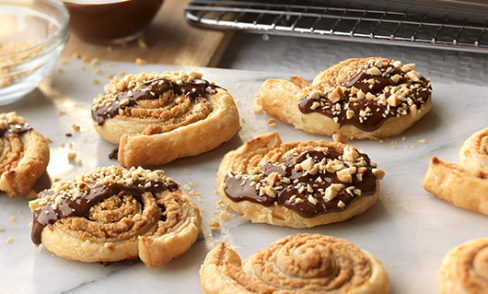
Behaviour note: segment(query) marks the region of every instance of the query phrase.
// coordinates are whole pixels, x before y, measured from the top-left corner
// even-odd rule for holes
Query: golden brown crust
[[[42,228],[41,235],[42,245],[48,250],[54,254],[64,258],[86,262],[113,262],[127,259],[140,258],[147,267],[157,267],[163,265],[187,251],[196,240],[200,230],[201,214],[196,204],[179,188],[174,190],[174,186],[167,187],[173,187],[159,191],[146,191],[142,193],[139,201],[134,193],[123,190],[107,197],[89,208],[89,214],[85,216],[71,216],[58,219],[53,223]],[[165,183],[174,185],[170,179],[165,178],[160,170],[151,171],[138,168],[129,170],[113,167],[99,169],[96,173],[81,175],[78,179],[68,182],[59,182],[42,198],[30,202],[31,208],[34,212],[35,220],[50,207],[56,207],[71,197],[75,199],[81,199],[97,189],[101,184],[106,185],[117,182],[137,190],[138,184],[130,184],[136,179],[145,183],[144,188],[151,178],[153,183]],[[78,193],[79,187],[84,187],[88,194]],[[34,234],[37,221],[35,221]]]
[[[120,141],[118,157],[119,163],[123,166],[142,166],[164,164],[178,158],[193,156],[212,150],[222,143],[231,139],[240,127],[238,113],[233,99],[226,90],[218,89],[216,94],[209,97],[214,110],[204,119],[182,127],[174,129],[168,132],[149,135],[142,134],[138,135],[122,135]]]
[[[488,180],[485,175],[488,174],[488,150],[485,149],[488,145],[488,128],[476,133],[466,140],[460,152],[460,157],[461,165],[444,161],[434,156],[431,160],[424,178],[423,187],[436,196],[449,202],[457,206],[488,215]]]
[[[443,260],[438,276],[438,286],[439,294],[485,294],[488,287],[488,238],[483,238],[470,241],[458,246],[448,253]]]
[[[356,199],[343,210],[335,212],[329,212],[311,217],[304,217],[299,215],[294,211],[282,205],[275,205],[267,206],[251,201],[241,201],[237,202],[229,198],[225,190],[226,186],[225,182],[226,176],[230,173],[235,174],[239,173],[253,175],[260,171],[267,162],[276,162],[288,155],[313,150],[321,150],[324,148],[334,148],[340,152],[344,152],[344,148],[349,148],[349,150],[356,150],[352,147],[341,143],[322,140],[318,141],[292,142],[282,144],[281,140],[278,133],[269,133],[254,138],[237,149],[226,154],[221,163],[217,175],[218,190],[222,198],[226,204],[245,218],[257,223],[266,223],[279,226],[285,226],[297,228],[303,228],[310,227],[342,221],[362,213],[374,204],[378,198],[379,190],[379,181],[385,173],[376,169],[374,171],[379,173],[375,181],[376,189],[374,194],[362,197],[356,196]],[[346,193],[342,189],[340,193]]]
[[[7,130],[10,120],[10,125],[24,126],[30,130],[19,133],[5,133],[2,137],[0,143],[0,190],[4,191],[12,197],[26,195],[31,189],[40,176],[44,173],[49,162],[49,148],[47,140],[38,132],[25,124],[25,119],[15,114],[15,112],[5,113],[0,114],[0,119],[1,129]]]
[[[240,257],[228,244],[223,243],[209,252],[200,270],[201,281],[204,292],[208,294],[233,293],[331,293],[365,294],[370,293],[381,294],[389,292],[389,281],[387,273],[381,262],[369,252],[359,249],[351,243],[344,240],[328,236],[305,234],[301,234],[276,241],[247,259],[242,267]]]
[[[240,127],[238,111],[233,99],[225,89],[219,88],[201,79],[201,74],[195,73],[173,72],[175,73],[151,74],[142,73],[137,76],[127,76],[121,80],[114,80],[106,87],[105,94],[95,100],[92,109],[92,115],[96,131],[106,140],[119,145],[118,159],[120,164],[125,167],[136,166],[151,166],[164,164],[178,158],[197,155],[215,148],[222,143],[230,140]],[[177,86],[162,87],[157,94],[144,88],[153,80],[153,86],[157,86],[159,79]],[[133,96],[138,92],[148,91],[153,97],[136,100],[129,102],[128,98],[124,99],[126,93]],[[174,88],[186,84],[195,86],[194,91],[195,95],[178,93]],[[99,109],[105,109],[113,104],[119,111],[101,119]],[[207,83],[204,87],[200,83]]]
[[[318,74],[311,84],[298,77],[292,77],[290,81],[271,79],[266,80],[261,87],[256,99],[256,105],[262,106],[265,111],[285,122],[292,125],[296,128],[310,133],[330,136],[333,134],[339,134],[351,139],[374,139],[383,138],[399,134],[406,130],[422,117],[430,110],[432,105],[430,97],[419,109],[412,110],[408,109],[405,113],[398,116],[389,117],[376,129],[367,131],[362,130],[351,124],[341,124],[333,119],[317,112],[304,113],[300,111],[298,105],[301,100],[307,97],[312,96],[316,93],[324,94],[331,93],[345,83],[352,77],[358,73],[363,66],[369,62],[376,61],[383,61],[385,64],[393,62],[388,59],[377,57],[369,58],[354,58],[343,61]]]

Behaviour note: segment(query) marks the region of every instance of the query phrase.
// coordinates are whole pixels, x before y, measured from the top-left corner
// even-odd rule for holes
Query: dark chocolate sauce
[[[119,152],[118,148],[114,148],[116,149],[113,149],[111,153],[108,156],[109,159],[117,160],[118,158],[118,150]]]
[[[369,158],[365,154],[359,153],[365,160],[367,169],[363,175],[363,180],[359,181],[354,175],[352,183],[345,183],[340,181],[335,173],[319,173],[312,175],[303,171],[297,172],[294,167],[297,164],[307,159],[307,155],[311,156],[314,162],[319,162],[324,158],[337,159],[341,154],[333,148],[328,147],[327,154],[317,151],[306,151],[299,155],[296,164],[293,164],[295,155],[282,158],[278,163],[266,163],[263,167],[263,173],[260,178],[265,178],[273,172],[277,172],[281,177],[285,177],[291,180],[290,184],[284,185],[283,189],[276,190],[277,194],[276,199],[265,195],[259,195],[259,191],[250,185],[251,180],[239,180],[233,176],[227,175],[224,181],[226,185],[225,192],[230,199],[236,202],[247,200],[261,204],[265,206],[270,206],[275,204],[282,205],[294,211],[300,216],[308,218],[314,217],[321,214],[345,210],[354,200],[360,197],[374,194],[376,191],[376,176],[372,173],[372,169]],[[354,186],[362,191],[361,196],[352,196],[344,192],[339,194],[330,201],[325,201],[321,193],[317,191],[320,188],[325,189],[335,183],[344,184],[345,189],[350,186]],[[301,193],[294,187],[299,184],[313,186],[314,192],[310,193],[305,191]],[[289,200],[293,195],[304,200],[302,203],[296,203]],[[306,200],[309,194],[317,200],[317,204],[315,205]],[[346,205],[342,208],[338,207],[339,200]],[[320,175],[322,182],[315,182]],[[293,181],[298,179],[297,184]]]
[[[45,226],[52,224],[61,218],[74,217],[87,217],[89,213],[90,208],[102,201],[121,192],[125,192],[130,194],[138,201],[142,204],[142,194],[145,192],[155,193],[167,190],[173,191],[179,188],[177,183],[171,181],[167,183],[160,181],[148,181],[128,186],[117,183],[93,187],[86,195],[76,199],[70,198],[62,198],[56,208],[52,207],[52,203],[48,203],[44,208],[34,212],[31,236],[33,243],[40,244],[42,231]],[[53,195],[52,190],[45,190],[39,193],[39,197]],[[151,183],[150,187],[145,187],[147,182]]]
[[[144,83],[139,91],[126,89],[117,93],[116,100],[110,105],[92,109],[91,113],[93,118],[99,125],[103,124],[105,120],[113,117],[119,114],[119,109],[123,109],[135,105],[140,100],[152,100],[159,99],[161,95],[170,90],[172,90],[177,97],[183,95],[191,99],[195,100],[200,97],[206,97],[207,94],[215,94],[217,86],[211,85],[208,81],[199,79],[192,82],[183,81],[183,83],[179,84],[167,79],[159,78]],[[120,102],[128,99],[128,104],[121,105]],[[129,91],[131,91],[131,95],[129,97]]]
[[[389,64],[385,69],[394,68],[390,75],[391,76],[398,74],[402,76],[395,84],[391,78],[387,78],[381,75],[373,75],[367,73],[368,67],[362,68],[360,72],[351,78],[342,86],[348,89],[344,92],[344,99],[337,102],[333,102],[328,99],[329,92],[318,99],[305,98],[299,102],[299,110],[303,113],[317,112],[332,118],[337,117],[337,121],[341,126],[348,124],[352,125],[364,131],[373,131],[379,128],[387,118],[396,116],[398,113],[397,108],[402,107],[405,109],[406,113],[410,113],[410,108],[406,103],[398,105],[397,107],[379,104],[377,101],[364,98],[353,102],[348,101],[353,96],[350,90],[353,86],[363,91],[365,94],[369,92],[374,95],[382,94],[387,86],[391,86],[405,84],[410,88],[418,83],[419,87],[411,90],[415,92],[411,97],[418,110],[431,96],[429,82],[422,75],[418,82],[403,78],[404,72]],[[371,115],[361,122],[359,112],[369,107]],[[312,104],[317,101],[323,102],[324,106],[317,107],[315,110],[311,108]],[[348,119],[346,113],[347,109],[354,110],[354,116]],[[375,79],[375,84],[370,88],[371,83],[366,82],[370,79]],[[387,98],[392,94],[388,91],[383,94]],[[340,110],[336,109],[336,104],[340,105]],[[386,114],[387,108],[389,110]]]

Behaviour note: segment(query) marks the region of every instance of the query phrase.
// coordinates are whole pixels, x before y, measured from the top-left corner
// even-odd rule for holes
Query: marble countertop
[[[0,227],[4,229],[0,234],[0,283],[3,293],[152,293],[201,293],[198,271],[207,251],[224,239],[236,246],[241,257],[245,258],[279,238],[302,232],[326,234],[346,239],[371,252],[381,259],[389,274],[393,293],[435,293],[437,271],[443,257],[450,249],[468,240],[488,236],[488,217],[455,207],[431,195],[422,189],[422,182],[429,158],[434,155],[450,161],[457,161],[457,153],[465,139],[474,132],[488,125],[486,110],[488,90],[478,82],[460,81],[455,83],[439,74],[431,73],[434,90],[432,111],[404,134],[384,141],[355,141],[349,142],[368,154],[387,174],[382,181],[379,201],[362,215],[341,223],[301,230],[251,223],[240,220],[233,212],[229,222],[222,222],[222,232],[209,234],[208,220],[213,216],[219,196],[213,194],[216,189],[215,173],[223,155],[256,135],[277,130],[285,141],[317,139],[321,137],[302,132],[280,122],[274,128],[268,125],[269,116],[252,112],[253,98],[263,80],[270,77],[288,77],[293,71],[273,73],[200,68],[206,78],[228,89],[235,99],[240,99],[239,110],[243,119],[241,130],[233,139],[214,150],[193,158],[180,159],[163,167],[168,175],[183,185],[192,182],[196,183],[195,190],[201,194],[201,201],[196,201],[204,215],[203,234],[187,253],[163,267],[149,270],[140,262],[128,265],[118,263],[107,266],[65,260],[52,255],[41,247],[35,248],[30,239],[29,223],[33,220],[25,199],[12,199],[0,193]],[[69,60],[68,64],[58,66],[59,70],[38,89],[17,103],[0,107],[2,112],[16,111],[23,116],[38,130],[51,139],[51,159],[47,172],[36,186],[37,190],[47,187],[53,178],[68,179],[98,167],[117,163],[107,157],[115,146],[102,140],[93,129],[89,112],[90,101],[102,90],[108,73],[174,70],[178,67],[158,65],[137,66],[133,64],[103,62],[97,66],[103,73],[97,74],[87,65],[78,60]],[[68,152],[76,152],[81,164],[68,163]],[[73,132],[71,124],[80,124],[81,132]],[[332,64],[331,60],[323,60],[323,69]],[[73,137],[66,137],[65,133],[72,133]],[[427,144],[418,143],[426,138]]]

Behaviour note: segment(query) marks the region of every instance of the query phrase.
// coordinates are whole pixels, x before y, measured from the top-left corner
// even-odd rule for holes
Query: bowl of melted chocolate
[[[63,0],[63,3],[70,13],[72,30],[80,37],[86,41],[115,44],[128,42],[135,39],[140,36],[142,32],[151,22],[161,6],[164,0]]]

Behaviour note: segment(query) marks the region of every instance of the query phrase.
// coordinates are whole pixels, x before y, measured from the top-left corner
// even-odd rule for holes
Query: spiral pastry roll
[[[431,85],[430,81],[414,70],[414,64],[402,64],[402,62],[376,57],[369,58],[354,58],[343,61],[318,74],[311,84],[302,78],[294,76],[288,81],[283,80],[269,79],[264,82],[256,99],[256,104],[262,107],[266,112],[295,127],[310,133],[330,136],[336,133],[352,139],[372,139],[383,138],[399,134],[411,126],[429,111],[431,107]]]
[[[82,175],[71,181],[55,183],[52,188],[39,193],[38,199],[29,203],[33,214],[32,241],[36,244],[41,244],[54,254],[64,258],[86,262],[113,262],[140,257],[147,267],[158,267],[187,251],[195,241],[200,230],[201,214],[195,203],[181,190],[176,182],[164,176],[161,170],[152,171],[139,168],[124,169],[112,166],[100,168],[95,172]]]
[[[447,201],[457,206],[488,215],[488,127],[474,134],[465,141],[460,151],[460,165],[453,163],[447,162],[435,156],[430,161],[423,183],[424,189],[438,197]]]
[[[201,281],[204,292],[208,294],[229,293],[340,293],[383,294],[389,292],[389,281],[387,273],[380,260],[368,252],[345,240],[317,234],[300,234],[296,236],[290,236],[277,241],[245,260],[242,266],[240,257],[228,244],[223,243],[209,252],[200,270]]]
[[[281,143],[278,133],[270,133],[256,137],[237,149],[226,154],[222,161],[217,174],[218,189],[225,203],[242,215],[253,222],[300,228],[311,227],[341,221],[362,213],[376,202],[379,192],[379,181],[385,175],[384,171],[376,168],[376,164],[369,159],[367,155],[361,153],[351,146],[339,143],[322,140],[314,141]]]
[[[488,237],[467,242],[455,248],[447,254],[443,260],[438,277],[438,286],[439,294],[485,294],[488,290]]]
[[[47,140],[38,132],[31,127],[22,116],[17,116],[15,112],[0,113],[0,190],[13,197],[27,194],[38,179],[45,171],[49,161],[49,149]]]
[[[118,159],[120,164],[125,167],[136,166],[151,166],[163,164],[178,158],[197,155],[215,148],[222,143],[229,140],[240,128],[238,112],[233,99],[227,91],[203,79],[200,73],[185,73],[181,71],[170,73],[142,73],[136,76],[128,75],[121,80],[114,78],[105,88],[105,93],[94,99],[91,109],[91,113],[96,131],[106,140],[115,144],[119,144]]]

